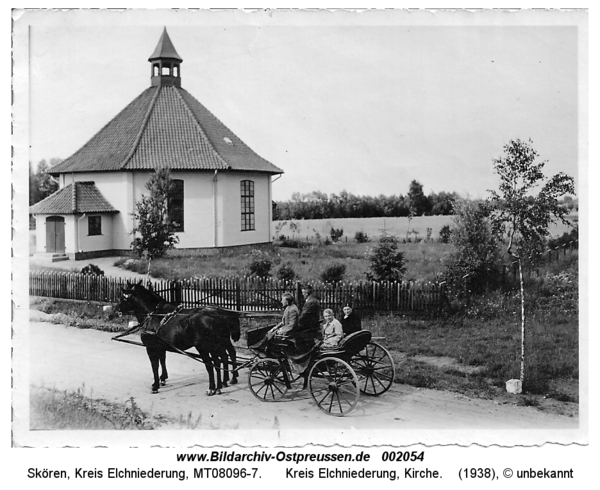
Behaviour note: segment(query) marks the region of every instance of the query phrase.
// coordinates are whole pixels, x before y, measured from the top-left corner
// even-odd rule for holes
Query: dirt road
[[[416,433],[470,434],[487,431],[486,441],[498,442],[507,434],[523,436],[532,432],[546,441],[552,432],[562,434],[578,428],[577,418],[547,414],[530,407],[497,404],[492,401],[470,399],[460,394],[396,385],[381,397],[362,397],[354,411],[344,418],[330,417],[317,409],[308,392],[296,389],[289,392],[283,400],[276,403],[264,403],[253,397],[246,384],[246,371],[242,371],[239,384],[225,389],[223,395],[208,397],[204,394],[207,387],[207,374],[202,364],[176,354],[168,354],[167,362],[169,373],[168,384],[157,394],[150,394],[151,370],[144,348],[112,341],[113,334],[94,330],[85,330],[42,322],[30,321],[30,384],[60,390],[83,390],[88,396],[122,404],[132,396],[140,408],[153,415],[163,415],[176,420],[181,417],[199,421],[197,428],[244,431],[293,431],[310,429],[336,431],[340,434],[368,429],[368,434],[375,438],[382,434],[411,434],[414,439]],[[175,423],[165,429],[183,428]]]

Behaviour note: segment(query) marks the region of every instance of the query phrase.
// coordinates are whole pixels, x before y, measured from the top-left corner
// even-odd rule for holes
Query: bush
[[[298,277],[296,273],[290,263],[286,263],[279,268],[277,272],[277,279],[285,281],[293,281]]]
[[[439,236],[440,242],[445,244],[449,243],[452,231],[449,225],[447,224],[440,229]]]
[[[502,267],[502,263],[498,241],[492,230],[486,209],[472,202],[457,199],[455,207],[454,227],[451,234],[450,241],[454,246],[454,250],[445,260],[447,280],[459,290],[469,290],[477,295],[487,289],[494,289],[500,280]]]
[[[90,264],[81,269],[81,273],[84,274],[90,274],[95,275],[104,276],[104,271],[94,264]]]
[[[366,275],[369,280],[380,281],[400,281],[403,277],[406,270],[406,260],[403,252],[398,250],[399,239],[395,236],[384,232],[379,238],[378,244],[374,248],[368,252],[368,257],[370,264],[371,272],[367,272]]]
[[[343,229],[336,229],[332,227],[330,231],[330,234],[332,242],[336,243],[337,242],[342,238],[343,234]]]
[[[536,301],[536,305],[538,309],[546,311],[554,316],[560,313],[573,314],[577,314],[579,306],[579,292],[578,287],[579,283],[578,278],[577,269],[574,267],[555,274],[549,273],[544,277],[542,285],[539,290],[539,296]]]
[[[336,283],[342,281],[346,271],[346,264],[333,264],[325,269],[320,275],[321,280],[326,283]]]
[[[286,248],[306,248],[310,246],[310,243],[299,239],[286,237],[287,236],[280,235],[279,240],[279,246]]]
[[[257,276],[263,278],[269,277],[271,270],[272,266],[272,262],[268,255],[263,252],[259,250],[253,250],[252,255],[253,259],[248,265],[251,275]]]
[[[355,234],[355,240],[359,243],[366,243],[370,241],[368,234],[362,231],[357,231]]]

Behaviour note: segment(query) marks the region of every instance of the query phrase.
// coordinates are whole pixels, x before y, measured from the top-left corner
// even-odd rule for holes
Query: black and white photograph
[[[308,444],[342,448],[480,446],[484,447],[585,446],[589,443],[588,339],[588,12],[584,10],[326,10],[13,9],[12,256],[12,447],[306,448]]]

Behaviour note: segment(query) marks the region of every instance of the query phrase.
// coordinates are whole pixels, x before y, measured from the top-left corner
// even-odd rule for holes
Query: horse
[[[182,352],[194,346],[206,367],[209,377],[209,386],[208,395],[220,394],[222,388],[227,386],[229,380],[228,363],[228,353],[231,358],[233,369],[231,384],[237,383],[236,356],[232,342],[240,339],[240,313],[215,307],[205,307],[189,309],[180,308],[167,302],[159,295],[145,288],[139,283],[132,286],[128,283],[127,288],[122,288],[121,300],[113,310],[117,313],[134,314],[141,325],[142,330],[140,335],[150,360],[154,376],[152,392],[157,394],[159,384],[164,386],[168,376],[166,368],[166,351]],[[162,375],[158,377],[159,363],[162,368]],[[224,368],[223,380],[221,376],[221,363]]]

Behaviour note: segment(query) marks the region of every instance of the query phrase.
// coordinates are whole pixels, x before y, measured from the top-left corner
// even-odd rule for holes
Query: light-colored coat
[[[294,304],[293,304],[286,307],[283,313],[282,320],[275,328],[278,335],[287,335],[297,327],[298,323],[299,312],[298,307]]]

